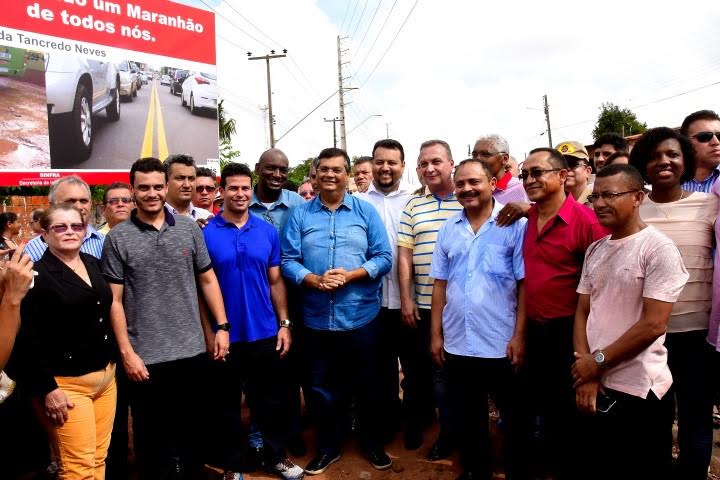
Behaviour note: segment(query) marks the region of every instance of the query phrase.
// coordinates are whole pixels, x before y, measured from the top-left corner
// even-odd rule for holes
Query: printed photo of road
[[[44,67],[44,57],[42,53],[0,45],[0,133],[0,169],[30,169],[50,167],[50,150],[48,138],[47,106]]]

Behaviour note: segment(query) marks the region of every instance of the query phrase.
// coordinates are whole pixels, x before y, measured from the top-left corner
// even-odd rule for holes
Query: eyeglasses
[[[578,162],[570,163],[571,162],[568,163],[568,167],[571,171],[572,170],[579,168],[585,168],[589,166],[587,163],[582,162]]]
[[[714,135],[720,142],[720,132],[703,131],[696,134],[691,137],[694,138],[699,142],[702,143],[707,143],[711,141]]]
[[[640,190],[631,190],[629,191],[620,192],[616,192],[608,191],[595,193],[588,195],[587,199],[590,203],[594,203],[601,198],[607,201],[616,199],[621,196],[630,193],[635,193]]]
[[[69,225],[65,224],[59,224],[50,226],[49,229],[50,230],[57,234],[61,234],[66,232],[70,228],[73,232],[80,233],[85,230],[85,225],[82,223],[73,223]]]
[[[545,173],[557,171],[562,170],[561,168],[545,169],[541,169],[533,169],[528,171],[526,170],[521,171],[518,177],[519,179],[524,181],[530,177],[537,180]]]
[[[475,158],[491,158],[495,156],[500,154],[504,154],[506,152],[499,152],[479,151],[473,151],[472,153],[472,157]]]
[[[111,205],[116,205],[120,203],[128,204],[132,204],[134,200],[130,197],[114,197],[109,199],[108,198],[107,203]]]
[[[216,190],[216,187],[208,186],[197,186],[196,188],[196,192],[199,193],[207,192],[210,193]]]

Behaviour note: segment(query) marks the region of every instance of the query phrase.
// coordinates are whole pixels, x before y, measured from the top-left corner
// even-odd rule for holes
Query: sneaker
[[[13,392],[16,385],[16,382],[11,379],[4,371],[0,371],[0,404],[2,404]]]
[[[383,450],[378,448],[366,451],[366,456],[369,461],[374,468],[378,470],[384,470],[390,468],[392,465],[392,461],[389,457]]]
[[[223,475],[223,480],[243,480],[244,477],[242,473],[230,471],[228,469]]]
[[[341,456],[340,451],[334,454],[330,453],[321,453],[323,452],[317,454],[306,467],[305,472],[310,475],[315,475],[323,473],[331,464],[336,462],[340,460]]]
[[[268,472],[282,476],[285,480],[300,480],[304,478],[305,472],[302,468],[295,464],[289,459],[286,457],[274,466],[268,468]]]

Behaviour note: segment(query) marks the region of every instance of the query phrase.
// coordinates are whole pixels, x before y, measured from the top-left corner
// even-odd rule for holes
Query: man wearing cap
[[[589,161],[589,156],[587,151],[581,143],[573,141],[566,141],[559,144],[556,148],[559,152],[563,154],[568,166],[568,172],[564,187],[566,194],[571,196],[579,203],[588,205],[587,198],[592,192],[592,188],[588,183],[592,170]]]
[[[528,203],[528,199],[523,187],[522,182],[509,171],[506,168],[510,159],[508,141],[496,133],[478,138],[472,152],[472,158],[478,160],[488,167],[496,181],[495,189],[492,194],[495,200],[499,203],[503,205],[514,202]]]

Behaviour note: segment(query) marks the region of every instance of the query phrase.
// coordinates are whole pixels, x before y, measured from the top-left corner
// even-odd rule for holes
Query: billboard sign
[[[215,18],[212,12],[165,0],[107,1],[103,0],[14,0],[3,8],[0,24],[0,185],[15,185],[19,174],[27,185],[33,178],[46,180],[48,170],[69,170],[85,173],[116,170],[124,173],[137,158],[147,155],[165,159],[169,153],[191,154],[199,165],[219,157],[217,114],[218,89],[215,62]]]

